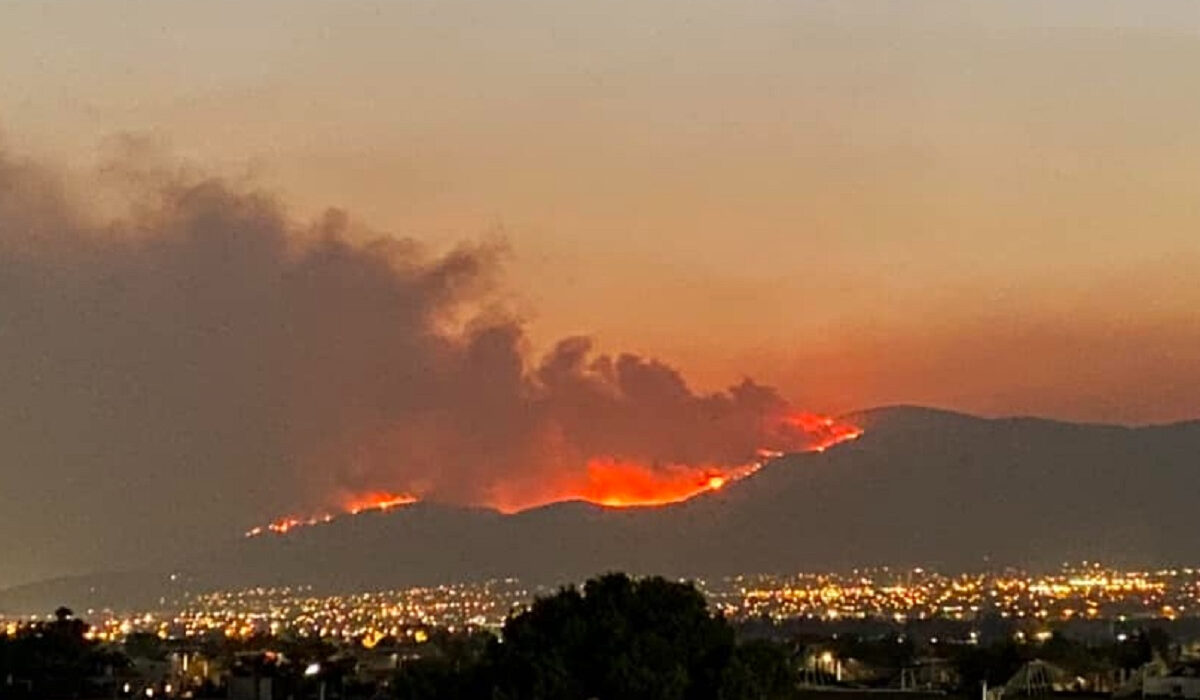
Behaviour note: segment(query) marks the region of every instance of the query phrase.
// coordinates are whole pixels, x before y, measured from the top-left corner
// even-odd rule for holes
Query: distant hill
[[[150,601],[182,589],[304,583],[325,590],[369,589],[506,576],[541,582],[573,580],[607,570],[687,576],[824,569],[883,563],[978,569],[988,563],[1048,567],[1064,560],[1094,559],[1141,564],[1200,562],[1200,539],[1194,533],[1194,514],[1200,494],[1200,421],[1139,428],[1075,424],[1031,418],[986,419],[917,407],[892,407],[852,415],[867,433],[859,440],[822,453],[791,455],[771,462],[752,477],[677,505],[617,510],[584,503],[560,503],[506,516],[492,510],[421,503],[392,511],[366,514],[278,536],[253,538],[186,563],[186,574],[167,586],[166,575],[107,578],[122,584],[102,586],[85,577],[43,589],[59,597],[38,601],[37,586],[0,593],[0,611],[64,602],[83,608],[123,602],[132,593]]]

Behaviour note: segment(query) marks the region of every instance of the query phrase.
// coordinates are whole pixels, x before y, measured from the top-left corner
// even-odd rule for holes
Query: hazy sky
[[[136,563],[147,552],[182,553],[294,509],[330,505],[329,493],[387,487],[474,503],[502,496],[495,487],[538,487],[595,456],[728,464],[762,437],[747,427],[763,409],[791,404],[828,413],[902,401],[971,411],[1138,423],[1200,417],[1200,3],[1159,1],[915,2],[708,1],[514,2],[114,2],[0,2],[0,475],[0,584]],[[118,224],[98,227],[88,209],[112,210],[115,181],[141,196],[165,188]],[[749,376],[763,383],[709,397]],[[224,176],[229,185],[203,184],[199,171]],[[96,175],[118,153],[123,168]]]
[[[10,147],[85,170],[115,133],[150,135],[179,157],[278,191],[298,217],[340,205],[360,224],[441,244],[502,235],[513,248],[508,287],[540,347],[565,334],[592,333],[602,347],[643,352],[673,361],[701,388],[719,388],[750,374],[801,402],[832,411],[893,402],[929,403],[967,410],[1137,422],[1176,419],[1200,414],[1200,225],[1200,5],[1193,2],[811,2],[495,2],[92,2],[9,2],[0,7],[0,121]]]

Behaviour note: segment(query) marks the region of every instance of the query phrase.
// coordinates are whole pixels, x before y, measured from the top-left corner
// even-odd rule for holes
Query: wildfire
[[[354,495],[346,501],[342,508],[342,515],[356,515],[369,511],[384,511],[418,502],[418,498],[410,493],[398,494],[381,491],[375,491]],[[250,538],[269,533],[283,535],[296,528],[319,525],[331,522],[340,516],[330,513],[303,518],[289,516],[278,519],[266,525],[255,527],[243,533],[245,537]]]
[[[846,422],[839,421],[833,418],[810,413],[799,413],[786,416],[781,420],[781,424],[791,429],[799,431],[811,441],[806,448],[798,451],[809,451],[822,452],[841,443],[859,438],[864,432],[862,428]]]
[[[600,458],[589,461],[584,477],[577,482],[567,484],[555,500],[580,500],[610,507],[628,507],[662,505],[684,501],[705,492],[719,490],[729,483],[749,476],[761,467],[759,462],[729,467],[712,466],[698,467],[683,465],[654,466],[632,461],[623,461],[610,458]],[[545,503],[530,503],[522,507],[541,505]],[[524,508],[520,507],[503,510],[520,510]]]
[[[576,500],[614,508],[657,506],[685,501],[703,493],[717,491],[758,471],[764,463],[788,453],[803,452],[823,452],[839,444],[859,438],[864,433],[860,427],[828,417],[810,413],[795,413],[774,419],[765,431],[771,444],[758,449],[751,461],[739,464],[710,464],[706,465],[664,464],[612,457],[598,457],[588,460],[581,474],[567,475],[549,488],[549,492],[534,497],[498,498],[487,504],[508,513],[558,502]],[[354,495],[343,502],[339,515],[327,513],[307,518],[287,517],[247,531],[245,537],[254,537],[268,533],[285,534],[296,528],[327,523],[343,515],[355,515],[370,511],[384,511],[418,502],[418,497],[414,494],[373,491]]]
[[[857,426],[828,417],[808,413],[789,414],[777,421],[774,439],[778,446],[758,448],[755,461],[737,465],[710,465],[702,466],[675,464],[661,465],[606,457],[589,460],[584,474],[579,478],[560,483],[552,497],[520,502],[492,503],[504,512],[512,512],[560,501],[579,500],[609,507],[657,506],[685,501],[703,493],[719,490],[758,471],[764,463],[790,452],[823,452],[837,445],[860,437],[864,431]]]
[[[411,494],[395,494],[387,492],[377,491],[364,494],[350,501],[345,507],[347,512],[352,515],[356,515],[362,512],[372,510],[385,511],[397,507],[416,503],[419,499]]]

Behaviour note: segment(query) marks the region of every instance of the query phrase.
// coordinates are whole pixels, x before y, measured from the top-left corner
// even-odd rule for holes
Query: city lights
[[[806,619],[836,621],[874,618],[900,624],[914,620],[940,619],[970,621],[989,616],[1044,625],[1055,621],[1088,620],[1173,619],[1200,615],[1200,569],[1183,568],[1148,571],[1120,571],[1089,563],[1045,575],[1014,570],[952,575],[922,568],[869,568],[840,573],[798,573],[790,575],[744,575],[696,581],[713,608],[733,620],[771,620]],[[480,582],[334,595],[317,595],[309,586],[257,588],[189,594],[157,611],[88,611],[90,640],[118,641],[133,633],[150,633],[165,638],[202,638],[208,636],[241,639],[262,635],[339,640],[370,647],[389,637],[422,643],[435,627],[448,630],[499,629],[508,615],[526,608],[536,597],[554,593],[554,586],[531,586],[511,578]],[[22,626],[45,616],[0,619],[0,632],[15,636]],[[1041,632],[1030,630],[1032,640]]]

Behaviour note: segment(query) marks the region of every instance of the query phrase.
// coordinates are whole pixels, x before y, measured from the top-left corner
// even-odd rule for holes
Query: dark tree
[[[393,694],[398,700],[464,700],[491,697],[492,676],[488,672],[488,655],[496,639],[491,634],[481,633],[450,634],[435,630],[430,641],[423,646],[421,658],[405,662],[394,677],[392,686]]]
[[[167,649],[163,639],[156,634],[144,632],[135,632],[128,635],[125,639],[123,645],[126,655],[132,658],[141,658],[159,660],[166,659]]]
[[[588,581],[581,591],[570,587],[551,597],[538,600],[528,612],[509,619],[503,630],[503,642],[495,646],[494,670],[499,697],[532,700],[555,698],[614,698],[668,700],[717,699],[723,674],[735,650],[732,628],[722,619],[709,615],[704,597],[691,585],[670,582],[660,578],[633,580],[623,574],[612,574]]]
[[[992,686],[1003,684],[1019,670],[1022,664],[1031,658],[1025,649],[1008,639],[985,647],[966,645],[955,648],[949,656],[959,675],[961,692],[969,694],[977,691],[981,683],[985,681]]]
[[[571,586],[535,602],[530,610],[507,619],[500,640],[478,635],[461,635],[432,640],[420,659],[407,660],[394,677],[393,692],[398,699],[455,700],[475,697],[507,700],[781,700],[795,692],[795,672],[787,649],[765,639],[735,646],[733,630],[723,618],[709,614],[704,596],[693,586],[655,578],[634,580],[622,574],[611,574],[588,581],[581,590]]]
[[[735,648],[733,656],[723,674],[720,690],[720,700],[772,700],[791,697],[797,684],[797,675],[786,648],[778,644],[764,640],[756,640],[742,644]]]
[[[1097,649],[1093,649],[1083,642],[1071,639],[1061,634],[1055,633],[1036,650],[1037,658],[1053,664],[1075,675],[1079,675],[1106,670],[1108,665]]]
[[[89,626],[74,616],[70,609],[63,607],[55,611],[55,620],[27,625],[19,630],[16,635],[0,644],[0,680],[35,697],[47,698],[77,697],[87,692],[89,678],[100,675],[109,667],[117,667],[125,664],[124,656],[101,652],[96,645],[84,638]]]

